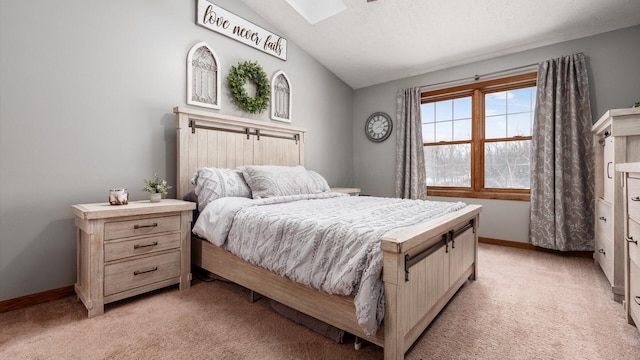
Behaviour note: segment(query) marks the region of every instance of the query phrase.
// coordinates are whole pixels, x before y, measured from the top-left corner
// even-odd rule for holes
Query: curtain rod
[[[524,69],[531,68],[535,66],[537,67],[538,63],[534,63],[530,64],[501,70],[473,76],[447,81],[431,84],[419,86],[422,91],[425,88],[453,83],[470,80],[477,81],[488,76],[502,74]]]

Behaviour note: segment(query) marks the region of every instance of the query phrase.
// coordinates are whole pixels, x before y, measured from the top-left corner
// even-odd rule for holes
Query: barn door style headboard
[[[176,107],[172,110],[176,115],[177,141],[177,198],[181,198],[193,188],[190,180],[198,167],[234,168],[244,165],[282,165],[291,166],[304,165],[304,145],[306,129],[254,120],[211,112],[182,107]]]

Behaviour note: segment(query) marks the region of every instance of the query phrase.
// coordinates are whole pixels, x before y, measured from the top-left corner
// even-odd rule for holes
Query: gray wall
[[[306,144],[306,166],[325,175],[331,185],[351,185],[353,178],[352,118],[353,90],[290,41],[286,62],[196,25],[194,0],[44,1],[1,0],[0,5],[0,266],[0,301],[73,284],[76,276],[76,241],[70,205],[78,203],[106,202],[109,188],[127,187],[133,200],[146,199],[148,194],[141,193],[142,179],[152,176],[154,172],[174,183],[176,174],[176,146],[173,107],[186,105],[186,56],[192,45],[205,40],[217,53],[225,77],[230,66],[245,60],[257,60],[269,76],[283,69],[291,80],[293,92],[293,125],[307,128],[309,134]],[[275,33],[280,33],[237,0],[215,0],[216,4]],[[268,112],[250,116],[235,107],[224,84],[221,113],[269,121]]]
[[[628,28],[509,55],[390,82],[356,90],[354,100],[354,134],[353,141],[355,174],[354,183],[361,188],[363,193],[380,196],[393,196],[395,176],[395,139],[393,135],[385,143],[375,144],[367,140],[364,134],[364,123],[369,115],[376,111],[385,111],[395,119],[396,107],[396,93],[398,89],[420,86],[471,77],[477,74],[483,74],[540,62],[547,59],[583,52],[587,56],[590,73],[591,103],[594,123],[607,109],[631,107],[634,102],[640,101],[640,47],[637,42],[640,37],[640,26]],[[480,236],[513,241],[528,242],[528,228],[529,202],[496,200],[433,198],[445,200],[459,200],[484,206],[481,218]]]
[[[156,172],[171,182],[175,177],[175,134],[172,107],[186,105],[185,61],[188,50],[199,41],[207,41],[219,56],[224,76],[230,66],[244,60],[258,60],[269,76],[283,69],[291,79],[293,91],[293,125],[307,127],[306,166],[320,172],[335,186],[360,186],[365,194],[392,196],[395,170],[395,141],[393,136],[382,144],[369,143],[363,134],[364,121],[373,111],[384,111],[395,116],[395,94],[397,89],[445,81],[503,69],[581,51],[587,55],[591,71],[592,104],[596,118],[607,109],[625,107],[640,99],[639,49],[640,26],[400,80],[354,91],[290,41],[285,62],[195,25],[195,1],[158,0],[151,3],[145,0],[95,2],[68,0],[64,2],[1,0],[0,8],[0,301],[75,283],[76,249],[74,228],[69,206],[76,203],[105,202],[109,188],[128,187],[133,201],[147,198],[140,190],[142,180]],[[463,199],[468,202],[485,204],[480,236],[527,242],[528,202]],[[237,0],[215,0],[216,4],[276,33],[280,33]],[[250,115],[236,109],[223,85],[222,113],[269,121],[268,114]]]

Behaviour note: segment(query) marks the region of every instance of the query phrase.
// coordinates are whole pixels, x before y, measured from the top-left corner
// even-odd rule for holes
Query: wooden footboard
[[[413,226],[391,237],[384,238],[381,243],[384,259],[383,278],[385,289],[385,317],[382,326],[373,337],[366,336],[357,322],[353,297],[330,295],[297,283],[257,266],[244,261],[231,253],[195,236],[192,243],[192,260],[193,264],[297,310],[371,342],[384,348],[385,359],[403,359],[405,353],[468,278],[476,279],[477,273],[477,237],[476,230],[481,206],[469,205],[463,209],[431,221]]]
[[[476,205],[469,205],[463,209],[428,222],[418,224],[391,237],[383,238],[381,245],[384,257],[383,278],[385,289],[384,348],[385,359],[403,359],[405,353],[468,278],[475,279],[477,275],[477,229],[481,207]]]

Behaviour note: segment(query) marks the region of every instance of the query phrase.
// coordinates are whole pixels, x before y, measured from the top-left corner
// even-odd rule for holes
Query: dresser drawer
[[[628,188],[627,192],[628,200],[628,211],[629,215],[635,219],[640,221],[640,178],[630,176],[627,180]],[[633,176],[638,176],[637,173]]]
[[[630,260],[634,261],[638,267],[640,264],[640,224],[633,220],[629,218],[628,225],[629,227],[628,232],[628,236],[636,242],[628,242],[629,256]],[[640,281],[640,279],[637,280]]]
[[[602,172],[603,180],[603,193],[604,199],[610,202],[614,200],[614,192],[615,187],[614,176],[615,170],[614,166],[615,144],[615,138],[612,136],[608,136],[605,140],[603,156],[603,162],[604,168]]]
[[[609,234],[612,234],[613,228],[612,213],[610,204],[602,200],[598,200],[597,204],[596,213],[596,222],[597,232],[602,232],[610,236]]]
[[[104,271],[104,295],[107,296],[138,287],[150,284],[156,282],[180,276],[180,250],[135,260],[106,265]]]
[[[636,326],[640,327],[640,268],[636,263],[631,262],[629,268],[630,273],[629,276],[630,283],[629,290],[629,312],[633,319]]]
[[[105,250],[104,261],[106,262],[121,259],[138,255],[147,254],[181,247],[180,246],[180,232],[172,232],[153,236],[124,240],[113,240],[105,243],[104,252]]]
[[[152,217],[140,219],[105,223],[104,229],[105,233],[104,236],[105,240],[117,239],[122,238],[145,235],[155,234],[164,232],[177,231],[180,229],[180,218],[179,214],[174,216],[158,217]]]
[[[596,250],[595,254],[597,260],[610,283],[613,283],[614,267],[614,261],[613,244],[609,237],[605,236],[601,233],[596,234]]]

